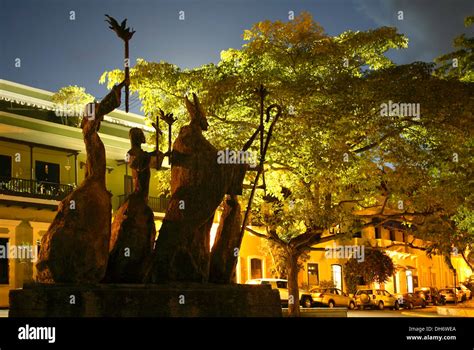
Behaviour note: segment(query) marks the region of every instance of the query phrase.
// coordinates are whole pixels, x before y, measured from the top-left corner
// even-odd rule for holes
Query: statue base
[[[282,311],[278,291],[264,285],[229,285],[186,283],[164,284],[101,284],[87,285],[30,283],[25,285],[23,289],[10,290],[10,304],[9,317],[282,317]]]

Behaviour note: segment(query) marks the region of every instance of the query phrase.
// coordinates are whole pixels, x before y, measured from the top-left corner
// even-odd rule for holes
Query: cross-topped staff
[[[164,114],[166,113],[164,111],[160,109],[160,115],[161,119],[165,121],[168,125],[168,152],[167,152],[169,157],[171,156],[172,140],[172,124],[178,119],[174,118],[173,117],[173,113]]]
[[[259,122],[260,136],[260,159],[264,159],[265,155],[264,154],[264,116],[265,112],[264,109],[264,105],[265,97],[267,96],[268,92],[266,88],[265,88],[262,83],[258,88],[254,89],[259,98],[260,108],[260,118]],[[262,182],[264,191],[266,191],[265,173],[263,171],[262,173]]]
[[[263,125],[265,111],[264,108],[264,99],[267,94],[267,90],[261,85],[256,91],[260,98],[260,128],[256,131],[260,131],[261,151],[259,165],[257,169],[257,173],[251,191],[241,227],[241,234],[242,236],[246,228],[253,200],[258,183],[259,177],[262,176],[263,186],[265,192],[264,167],[265,159],[269,144],[273,134],[273,130],[275,125],[282,113],[281,105],[275,104],[270,105],[266,110],[266,117],[265,122],[268,123],[272,117],[271,112],[275,110],[275,114],[268,130],[266,139],[263,138],[263,134],[264,130]]]
[[[265,87],[264,87],[262,83],[259,87],[259,88],[255,89],[256,94],[259,96],[260,108],[260,118],[259,122],[260,134],[260,156],[261,158],[263,156],[264,140],[264,100],[266,96],[268,93]]]
[[[157,115],[155,120],[156,121],[152,123],[152,125],[156,132],[155,134],[156,150],[157,151],[159,151],[159,141],[160,137],[162,134],[162,132],[159,125],[160,116],[158,115]]]
[[[124,65],[125,75],[125,80],[129,81],[129,75],[130,77],[129,70],[130,63],[129,56],[129,41],[132,37],[135,32],[133,29],[126,27],[126,23],[127,19],[124,19],[120,24],[112,17],[106,14],[105,16],[107,17],[106,21],[110,26],[109,28],[116,32],[117,36],[124,41],[125,51]],[[125,87],[125,107],[127,114],[129,110],[129,88],[128,83]]]
[[[151,124],[155,130],[155,139],[156,145],[155,150],[156,160],[156,170],[160,170],[161,168],[161,164],[163,163],[163,159],[166,155],[160,152],[160,136],[164,134],[163,133],[160,128],[160,116],[161,115],[157,115],[154,123],[151,123]],[[160,114],[163,112],[160,108]]]

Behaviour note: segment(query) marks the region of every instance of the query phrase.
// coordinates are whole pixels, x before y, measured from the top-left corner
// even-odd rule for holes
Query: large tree
[[[79,87],[74,85],[75,86],[67,86],[60,89],[54,94],[53,94],[51,98],[59,112],[63,124],[73,126],[79,126],[84,109],[87,104],[94,101],[94,96],[87,93],[83,87]]]
[[[361,261],[355,258],[350,258],[344,266],[345,272],[345,279],[350,293],[356,293],[357,285],[364,284],[368,285],[374,282],[380,283],[384,283],[392,276],[395,271],[395,267],[391,258],[383,251],[367,246],[365,249],[364,259]]]

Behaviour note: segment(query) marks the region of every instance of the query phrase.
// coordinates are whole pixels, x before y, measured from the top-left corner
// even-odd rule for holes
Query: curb
[[[454,307],[438,306],[437,309],[437,314],[440,315],[444,316],[465,317],[474,317],[474,308],[460,308]]]
[[[320,318],[331,317],[344,318],[349,317],[347,313],[348,309],[347,308],[339,307],[331,308],[317,307],[315,308],[300,308],[300,317],[313,317]],[[282,313],[283,317],[288,317],[288,308],[282,308]]]
[[[411,312],[407,311],[407,312],[404,311],[400,313],[405,316],[414,317],[421,317],[430,318],[434,318],[438,317],[438,314],[424,313],[419,313]]]

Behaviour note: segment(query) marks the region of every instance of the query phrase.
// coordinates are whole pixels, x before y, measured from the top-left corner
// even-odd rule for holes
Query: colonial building
[[[417,287],[433,286],[438,288],[451,287],[460,282],[464,281],[473,273],[460,255],[451,254],[451,261],[456,271],[456,275],[446,264],[444,258],[440,255],[427,256],[425,251],[407,246],[403,243],[410,243],[416,247],[422,247],[426,242],[415,238],[392,223],[393,224],[379,227],[367,227],[353,237],[329,241],[314,246],[315,250],[309,253],[309,258],[303,262],[303,267],[299,273],[298,279],[300,287],[308,289],[318,286],[321,281],[332,281],[336,287],[348,293],[344,278],[344,265],[349,257],[357,257],[357,253],[353,248],[365,245],[382,248],[392,260],[395,266],[395,274],[383,285],[377,285],[373,287],[384,289],[392,293],[402,293],[411,292]],[[257,237],[247,233],[243,240],[237,272],[237,283],[243,283],[250,278],[271,278],[271,268],[274,262],[263,239]],[[349,247],[353,250],[350,255],[336,253],[339,247],[344,248]]]

